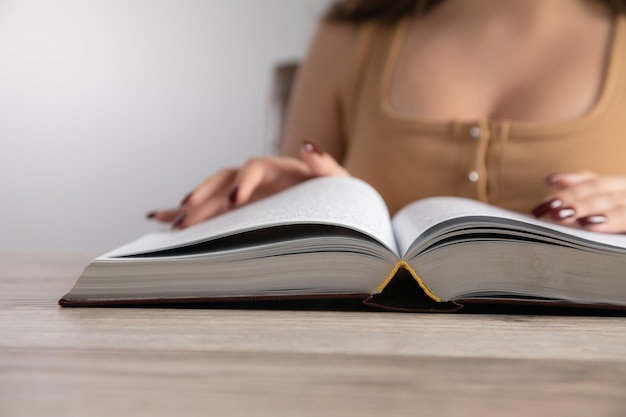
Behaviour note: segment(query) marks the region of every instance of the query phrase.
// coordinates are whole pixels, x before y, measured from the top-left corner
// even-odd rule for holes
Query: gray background
[[[70,249],[109,250],[157,227],[143,218],[147,211],[177,204],[182,197],[210,173],[225,165],[239,165],[251,156],[268,153],[268,106],[272,69],[275,63],[303,56],[326,0],[0,0],[0,248],[25,249]]]

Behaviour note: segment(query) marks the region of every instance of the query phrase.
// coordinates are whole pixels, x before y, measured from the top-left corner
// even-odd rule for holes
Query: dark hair
[[[444,0],[336,0],[329,8],[326,12],[324,19],[330,22],[343,22],[358,23],[371,20],[377,20],[392,23],[411,13],[415,12],[424,13]],[[626,10],[626,0],[602,0],[616,13],[624,13]]]

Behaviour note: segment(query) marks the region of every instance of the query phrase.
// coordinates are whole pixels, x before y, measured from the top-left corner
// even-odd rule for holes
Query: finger
[[[600,194],[587,199],[578,201],[572,204],[564,205],[550,211],[548,215],[556,221],[566,224],[572,224],[577,222],[582,225],[606,222],[605,214],[615,208],[615,200],[610,195]]]
[[[545,182],[547,186],[552,187],[559,189],[565,188],[585,182],[597,177],[597,174],[587,170],[570,173],[557,173],[550,176],[546,178]]]
[[[270,161],[262,158],[255,158],[248,161],[240,170],[233,182],[233,186],[228,195],[228,203],[231,208],[247,203],[253,194],[265,180],[269,172]]]
[[[301,149],[301,156],[310,169],[313,176],[349,176],[348,172],[329,154],[320,150],[316,145],[310,142],[303,142]]]
[[[223,197],[215,197],[207,200],[201,205],[193,207],[189,207],[180,213],[178,217],[172,221],[172,227],[175,229],[183,229],[195,225],[224,212],[228,209],[226,201]]]
[[[180,230],[194,225],[216,216],[227,211],[229,207],[228,199],[227,199],[229,191],[231,190],[240,170],[232,168],[227,168],[219,171],[203,182],[188,198],[184,208],[184,213],[181,213],[172,223],[173,228]]]
[[[290,157],[278,157],[276,158],[256,158],[247,162],[239,172],[234,182],[234,186],[229,195],[229,201],[231,208],[240,206],[278,192],[296,184],[311,178],[313,175],[307,165],[298,159]]]
[[[224,192],[232,188],[232,184],[239,170],[235,168],[224,168],[208,178],[186,197],[182,201],[181,206],[198,206],[214,196]]]
[[[619,188],[615,190],[603,192],[600,190],[595,194],[575,202],[571,206],[575,209],[576,213],[573,217],[581,226],[594,230],[598,227],[601,229],[608,227],[608,228],[619,227],[622,222],[626,222],[620,215],[626,206],[626,188]],[[612,225],[604,225],[610,219],[614,220]],[[621,186],[626,187],[626,181]],[[613,181],[618,184],[621,181]]]
[[[596,232],[615,233],[622,233],[626,232],[626,206],[616,206],[611,210],[609,210],[600,215],[592,215],[578,219],[578,223],[587,230]]]
[[[626,179],[621,177],[595,177],[589,180],[554,193],[547,202],[543,203],[532,211],[536,217],[549,217],[563,224],[570,225],[577,222],[584,227],[593,229],[607,227],[598,225],[606,222],[606,214],[626,205]]]
[[[215,186],[220,182],[215,180],[216,176],[211,177],[209,182],[202,184],[208,188],[199,188],[193,197],[195,201],[193,205],[189,204],[185,206],[185,214],[174,221],[176,229],[182,229],[201,222],[231,209],[274,193],[313,176],[305,163],[294,158],[281,157],[283,158],[255,158],[248,161],[242,168],[235,172],[229,170],[228,175],[224,175],[220,186]],[[199,201],[201,197],[205,197],[203,201]],[[234,175],[234,179],[230,178]]]
[[[626,192],[620,191],[621,192],[603,193],[599,193],[592,195],[587,198],[576,201],[569,206],[574,209],[576,213],[574,217],[577,221],[584,217],[601,215],[610,212],[626,202]]]
[[[545,198],[532,212],[537,217],[549,216],[559,220],[570,219],[573,215],[571,211],[572,208],[577,211],[587,213],[605,209],[607,204],[615,204],[610,201],[622,201],[624,192],[626,191],[626,179],[619,177],[599,177],[595,176],[590,179],[567,187],[553,193]],[[584,207],[587,200],[588,207]],[[601,196],[605,196],[609,199],[604,198]]]
[[[149,219],[156,220],[162,222],[171,222],[179,216],[184,211],[178,207],[177,209],[161,210],[149,212],[146,216]]]
[[[604,195],[620,199],[624,197],[620,196],[626,191],[626,179],[619,177],[595,177],[586,181],[578,183],[563,189],[553,194],[552,197],[561,201],[565,205],[576,205],[585,200],[590,200],[598,197]]]

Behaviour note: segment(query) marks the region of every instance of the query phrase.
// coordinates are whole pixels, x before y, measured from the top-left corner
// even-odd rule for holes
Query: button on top
[[[474,183],[478,181],[480,177],[479,173],[476,171],[472,171],[468,173],[468,179],[469,181]]]
[[[475,138],[473,139],[478,139],[481,137],[482,133],[481,127],[475,126],[471,128],[470,127],[469,133],[470,137]]]

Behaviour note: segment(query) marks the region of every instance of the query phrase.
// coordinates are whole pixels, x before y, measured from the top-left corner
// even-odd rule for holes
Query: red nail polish
[[[580,225],[584,227],[596,225],[605,223],[609,220],[608,219],[605,215],[591,215],[579,219],[577,220]]]
[[[151,219],[155,218],[157,213],[154,211],[147,213],[146,216],[147,219]]]
[[[189,200],[194,192],[190,192],[184,197],[180,204],[180,207],[184,207],[189,201]]]
[[[179,226],[183,223],[187,216],[187,214],[185,213],[183,213],[176,217],[172,223],[172,228],[175,229],[179,228]]]
[[[576,212],[572,207],[564,207],[566,208],[562,208],[555,210],[551,210],[550,214],[554,220],[559,221],[567,219],[572,217],[575,216]]]
[[[534,216],[538,218],[545,215],[549,212],[561,207],[563,203],[560,199],[554,199],[547,202],[545,202],[539,205],[531,211]]]
[[[310,153],[314,153],[319,155],[323,155],[323,152],[314,144],[312,142],[304,141],[303,144],[304,150]]]
[[[234,187],[229,194],[228,199],[230,208],[234,208],[236,206],[237,200],[238,191],[238,187]]]

